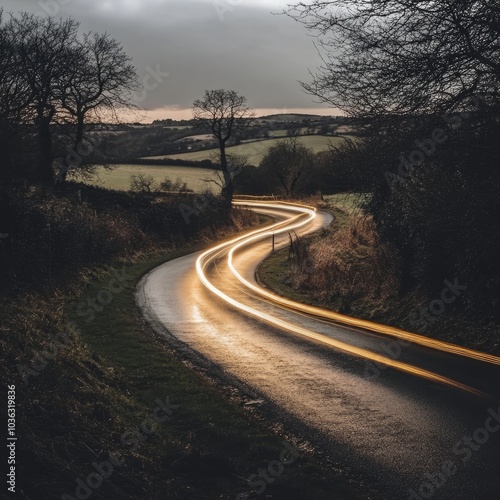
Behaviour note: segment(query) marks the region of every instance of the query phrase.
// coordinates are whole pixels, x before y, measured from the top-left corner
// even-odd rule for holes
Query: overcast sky
[[[288,112],[311,112],[319,114],[335,114],[335,110],[328,109],[325,105],[316,104],[313,97],[303,92],[298,81],[309,81],[309,69],[313,71],[321,64],[312,40],[303,26],[284,15],[274,15],[291,2],[275,0],[2,0],[1,4],[6,12],[48,12],[60,17],[70,16],[80,22],[84,31],[108,32],[122,43],[126,52],[132,57],[142,81],[147,73],[157,69],[160,73],[146,81],[147,90],[137,97],[141,106],[149,110],[145,122],[158,118],[191,118],[190,108],[194,100],[202,97],[205,89],[221,88],[234,90],[248,98],[248,103],[259,115]]]

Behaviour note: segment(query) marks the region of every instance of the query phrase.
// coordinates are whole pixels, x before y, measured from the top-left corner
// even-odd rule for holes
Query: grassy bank
[[[0,187],[0,276],[0,292],[12,294],[13,290],[19,291],[48,288],[53,284],[64,281],[69,282],[84,268],[105,264],[120,258],[127,258],[138,253],[152,252],[166,248],[176,248],[194,241],[212,238],[230,230],[238,230],[255,221],[255,217],[251,212],[243,210],[231,210],[221,198],[208,194],[196,198],[192,196],[162,193],[134,193],[103,189],[82,184],[68,183],[56,190],[40,187],[20,186]]]
[[[500,356],[500,345],[497,335],[499,324],[478,324],[469,318],[459,297],[452,306],[448,305],[440,315],[430,314],[429,304],[440,297],[429,296],[418,285],[408,293],[401,293],[396,256],[380,241],[375,227],[371,219],[360,212],[356,194],[342,195],[331,196],[322,206],[336,217],[331,227],[316,234],[302,239],[297,244],[298,252],[291,255],[288,248],[274,253],[258,268],[258,278],[260,282],[280,295],[305,303],[321,307],[348,315],[377,322]],[[424,320],[424,312],[430,321]]]
[[[194,499],[235,498],[242,492],[254,492],[247,498],[259,498],[258,492],[265,486],[264,498],[289,499],[356,498],[344,482],[320,466],[300,449],[293,455],[294,438],[269,430],[280,426],[255,417],[251,396],[233,387],[227,387],[193,367],[192,363],[155,336],[142,320],[134,302],[135,285],[142,275],[164,261],[198,249],[203,245],[157,255],[127,266],[101,270],[93,274],[86,287],[74,290],[78,295],[69,303],[62,294],[48,298],[33,294],[15,303],[3,304],[2,331],[2,366],[9,368],[2,378],[17,387],[18,442],[17,455],[18,499],[81,498],[87,483],[94,498]],[[289,462],[271,483],[250,477],[281,457]],[[91,316],[81,304],[102,305]],[[110,477],[97,486],[96,472]],[[102,291],[122,289],[110,295]],[[288,446],[292,451],[281,454]]]

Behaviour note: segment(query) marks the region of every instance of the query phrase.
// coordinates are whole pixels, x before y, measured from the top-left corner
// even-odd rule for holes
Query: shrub
[[[0,289],[21,289],[28,286],[41,287],[61,278],[69,277],[79,269],[129,255],[134,252],[153,249],[166,246],[178,246],[206,231],[216,234],[222,228],[238,226],[231,217],[231,210],[221,199],[211,194],[204,195],[201,209],[194,208],[194,213],[187,224],[180,209],[182,205],[196,207],[195,198],[187,194],[177,195],[163,193],[119,192],[78,184],[69,184],[57,194],[37,188],[0,188],[0,250]]]
[[[157,187],[153,176],[145,174],[139,174],[130,176],[130,190],[135,192],[150,193],[158,189]]]
[[[160,185],[160,190],[168,192],[177,192],[181,193],[186,192],[193,192],[193,190],[188,188],[186,182],[184,182],[178,177],[175,182],[168,178],[165,178],[163,182]]]

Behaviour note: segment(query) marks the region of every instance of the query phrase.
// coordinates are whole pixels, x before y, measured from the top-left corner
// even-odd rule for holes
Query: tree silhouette
[[[67,71],[62,88],[61,102],[62,106],[76,120],[75,149],[83,141],[85,118],[92,113],[98,118],[98,112],[103,111],[115,115],[117,108],[130,106],[128,97],[135,88],[137,77],[135,69],[131,63],[131,58],[126,55],[120,43],[107,34],[89,33],[84,36],[83,42],[78,43],[73,50],[79,55],[79,64]]]
[[[294,196],[296,185],[305,170],[312,167],[314,160],[314,156],[312,150],[300,143],[296,137],[289,137],[279,141],[274,145],[270,147],[268,152],[261,162],[261,168],[264,173],[268,173],[277,179],[287,198]]]
[[[317,44],[323,56],[323,64],[304,89],[355,117],[367,118],[357,122],[367,124],[356,141],[350,141],[335,149],[332,164],[349,173],[349,184],[358,192],[366,193],[364,208],[376,223],[379,235],[395,251],[401,296],[431,298],[441,292],[444,278],[467,284],[467,292],[452,306],[481,322],[500,318],[500,265],[497,257],[500,246],[500,205],[498,201],[500,148],[498,137],[500,133],[500,10],[497,0],[443,0],[438,2],[405,0],[348,0],[340,5],[336,2],[314,0],[298,3],[286,13],[301,22],[317,36]]]
[[[26,178],[51,185],[54,181],[55,148],[62,150],[68,143],[61,140],[55,145],[56,132],[72,130],[70,134],[74,150],[78,152],[83,140],[85,126],[91,120],[98,121],[104,118],[116,118],[118,109],[130,105],[128,97],[137,84],[137,76],[128,56],[124,52],[120,43],[106,34],[91,33],[78,37],[79,23],[72,19],[42,18],[26,13],[11,17],[5,21],[0,9],[0,137],[3,163],[2,177],[9,178],[14,170],[13,159],[23,148],[19,147],[14,151],[13,141],[21,126],[25,133],[29,132],[38,152],[37,166],[34,174],[23,172]],[[64,179],[69,166],[60,161],[58,167],[64,169],[59,179]],[[34,125],[35,135],[28,125]],[[75,167],[82,169],[84,165],[79,164]],[[56,130],[55,124],[62,126]]]
[[[246,104],[247,99],[236,92],[232,90],[227,90],[219,89],[217,90],[206,90],[203,99],[196,100],[193,105],[193,125],[197,127],[202,127],[211,131],[218,141],[220,157],[220,163],[224,182],[221,195],[231,203],[234,191],[233,173],[232,173],[227,160],[226,148],[229,140],[239,132],[248,127],[254,115],[253,111]]]
[[[461,105],[467,97],[480,94],[485,101],[497,98],[500,75],[500,8],[497,0],[443,0],[439,2],[399,0],[348,0],[339,6],[336,2],[315,1],[306,4],[301,2],[288,9],[287,14],[304,24],[317,38],[317,44],[323,56],[323,64],[311,83],[303,83],[304,88],[321,99],[353,115],[372,116],[449,111]]]
[[[77,54],[70,49],[76,42],[77,38],[78,23],[71,19],[58,21],[49,17],[41,19],[33,15],[23,14],[18,18],[12,19],[12,25],[17,34],[17,49],[19,54],[20,68],[32,95],[30,105],[34,113],[34,121],[37,128],[39,145],[38,180],[49,184],[53,182],[53,165],[52,125],[60,104],[60,92],[59,85],[66,71],[79,64]]]

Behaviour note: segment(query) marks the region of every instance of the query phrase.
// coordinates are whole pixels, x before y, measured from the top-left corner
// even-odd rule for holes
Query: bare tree
[[[385,120],[370,120],[366,136],[336,149],[334,161],[349,173],[352,186],[357,192],[367,193],[363,207],[373,218],[382,242],[388,243],[395,252],[402,295],[424,291],[430,298],[440,290],[445,276],[457,276],[471,285],[467,291],[465,311],[475,318],[499,317],[500,292],[500,268],[497,255],[500,242],[498,194],[500,183],[499,111],[500,107],[500,8],[498,0],[348,0],[344,2],[312,0],[298,3],[287,12],[317,35],[324,64],[305,88],[323,100],[356,116],[376,117],[382,115]],[[442,139],[434,135],[435,131],[444,132]]]
[[[53,183],[55,170],[58,170],[58,179],[64,180],[69,166],[67,159],[76,156],[85,157],[96,143],[82,145],[85,126],[91,121],[97,122],[103,118],[117,118],[118,109],[132,106],[129,102],[130,93],[137,88],[137,76],[129,58],[124,52],[119,42],[107,35],[91,33],[78,38],[79,23],[71,19],[41,18],[24,12],[4,23],[0,9],[0,134],[2,157],[14,157],[9,154],[13,148],[11,140],[19,124],[35,124],[32,128],[24,127],[24,132],[31,134],[37,147],[28,149],[37,151],[38,162],[29,157],[29,163],[37,166],[33,173],[25,174],[27,178],[49,184]],[[65,158],[54,159],[56,149],[62,152],[70,140],[73,144],[73,151]],[[78,169],[86,166],[78,162]],[[14,169],[5,167],[5,171]]]
[[[301,128],[299,127],[295,127],[297,128],[289,128],[287,131],[286,135],[289,137],[297,137],[301,135]]]
[[[79,24],[71,19],[57,21],[53,18],[47,17],[42,19],[36,16],[24,13],[18,18],[12,18],[12,24],[18,38],[16,46],[19,56],[20,67],[30,91],[35,124],[38,132],[39,148],[38,180],[47,183],[53,183],[52,124],[60,104],[60,98],[56,90],[65,73],[78,65],[78,54],[72,48],[76,44]]]
[[[146,174],[138,174],[130,176],[130,190],[132,191],[146,193],[151,193],[157,190],[158,187],[153,176]]]
[[[300,143],[296,137],[291,137],[278,141],[276,145],[271,146],[268,152],[262,161],[260,167],[264,173],[268,173],[276,178],[279,182],[283,190],[286,197],[292,197],[295,192],[296,184],[306,169],[311,168],[314,161],[314,156],[312,150]]]
[[[120,43],[107,34],[90,33],[85,35],[83,41],[75,46],[74,50],[78,55],[80,63],[68,71],[63,81],[61,92],[62,107],[76,120],[75,150],[83,140],[84,130],[86,117],[90,114],[96,115],[101,111],[115,115],[117,108],[130,107],[129,96],[131,91],[136,90],[137,84],[137,75],[130,58],[124,51]]]
[[[481,94],[484,102],[498,97],[498,86],[500,79],[500,10],[497,0],[443,0],[438,2],[399,0],[348,0],[340,5],[335,1],[299,2],[286,13],[304,24],[317,38],[317,44],[323,57],[323,64],[310,83],[303,83],[304,88],[324,101],[353,115],[364,116],[395,114],[442,112],[451,110],[471,96]]]
[[[20,61],[18,47],[18,37],[13,27],[11,22],[3,23],[3,12],[0,8],[0,119],[4,120],[11,119],[16,119],[22,111],[26,109],[30,101],[31,93],[20,67]]]
[[[20,62],[17,46],[18,42],[16,32],[12,28],[12,22],[4,23],[2,10],[0,8],[0,157],[1,167],[0,178],[9,179],[14,175],[14,164],[15,142],[20,131],[21,124],[27,120],[28,108],[31,98],[31,91],[20,68]]]
[[[226,154],[226,159],[227,171],[229,172],[231,181],[234,183],[234,179],[239,175],[248,164],[248,157],[243,155],[231,154]],[[204,182],[209,183],[213,183],[220,187],[223,192],[227,182],[222,171],[217,168],[214,172],[217,179],[203,179]],[[213,165],[221,166],[221,156],[220,152],[211,154],[210,160]]]
[[[229,140],[242,130],[248,127],[254,115],[253,111],[246,104],[246,98],[231,90],[217,89],[219,90],[206,90],[203,99],[195,101],[193,105],[193,122],[194,126],[203,127],[211,131],[217,139],[219,144],[220,162],[224,182],[222,188],[222,196],[231,202],[234,191],[233,175],[230,170],[228,163],[226,152],[226,148]]]

